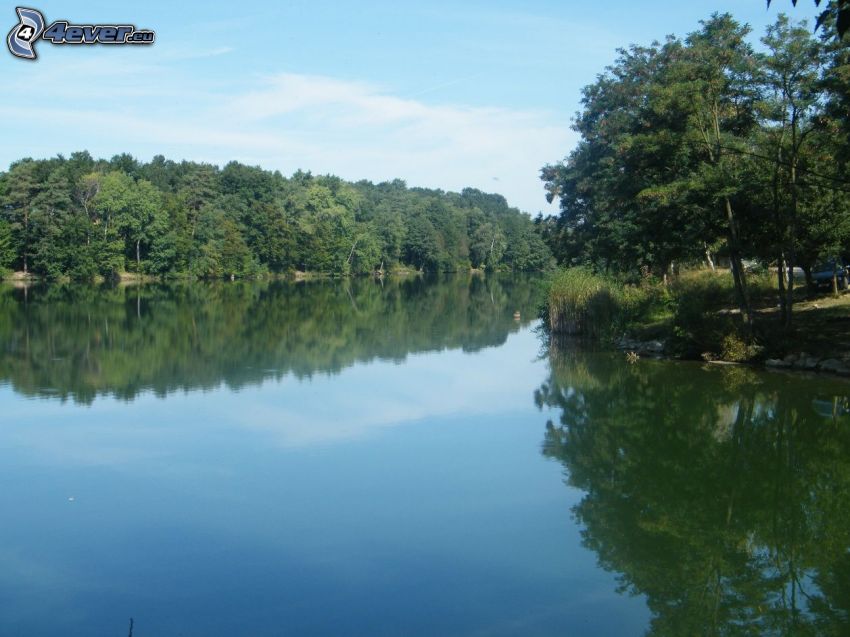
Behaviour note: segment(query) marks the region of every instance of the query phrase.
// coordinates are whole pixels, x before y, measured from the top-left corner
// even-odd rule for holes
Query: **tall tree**
[[[820,78],[824,60],[820,45],[803,25],[792,25],[786,16],[780,15],[761,40],[768,50],[761,58],[762,79],[766,137],[769,142],[768,154],[774,161],[774,189],[784,185],[788,197],[781,197],[777,191],[773,198],[776,207],[775,216],[779,223],[780,247],[777,258],[779,270],[786,263],[787,276],[778,278],[780,286],[786,281],[785,299],[781,303],[786,328],[791,326],[794,295],[794,267],[798,265],[797,251],[799,230],[798,212],[800,197],[800,164],[804,148],[816,129],[820,111]],[[787,206],[781,206],[787,200]]]
[[[38,174],[38,164],[29,158],[13,163],[8,172],[3,175],[2,184],[2,201],[6,217],[9,222],[16,253],[21,267],[24,273],[28,273],[33,247],[33,237],[31,219],[34,201],[40,189],[40,183],[42,176]]]
[[[748,138],[756,122],[754,107],[758,96],[754,79],[757,59],[746,39],[750,27],[738,23],[728,14],[714,14],[709,20],[701,22],[702,28],[688,36],[686,51],[680,66],[680,103],[689,115],[690,136],[699,152],[700,165],[696,175],[698,186],[708,195],[710,203],[720,208],[726,223],[727,241],[732,271],[741,311],[747,325],[752,328],[753,312],[744,269],[742,264],[741,221],[736,214],[733,202],[741,193],[741,152],[746,150]]]

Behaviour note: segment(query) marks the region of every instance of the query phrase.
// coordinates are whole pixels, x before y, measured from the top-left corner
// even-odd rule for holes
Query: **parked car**
[[[848,278],[850,278],[850,271],[847,264],[840,258],[838,259],[831,259],[820,263],[812,269],[811,275],[813,284],[816,288],[827,287],[831,287],[834,273],[837,280],[838,288],[842,290],[848,288]]]

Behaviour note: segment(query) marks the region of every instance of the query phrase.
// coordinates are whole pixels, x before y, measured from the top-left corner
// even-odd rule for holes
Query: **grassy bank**
[[[642,323],[646,324],[656,320],[663,320],[667,309],[667,296],[664,289],[656,285],[637,286],[624,284],[613,278],[597,274],[583,268],[570,268],[557,272],[550,281],[547,297],[546,317],[549,328],[556,333],[607,340]]]
[[[666,354],[684,358],[738,362],[756,362],[802,352],[821,357],[850,356],[850,293],[839,297],[810,295],[809,291],[801,287],[797,291],[793,326],[789,331],[780,325],[774,276],[768,273],[749,275],[748,283],[755,311],[755,324],[752,333],[746,330],[737,305],[733,280],[729,272],[700,270],[682,273],[665,286],[659,281],[648,280],[636,285],[594,273],[582,268],[571,268],[557,272],[549,282],[545,319],[552,333],[573,335],[613,343],[625,337],[639,341],[657,340],[663,342]]]

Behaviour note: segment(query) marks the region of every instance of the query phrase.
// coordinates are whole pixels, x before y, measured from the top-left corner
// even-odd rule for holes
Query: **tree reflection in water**
[[[630,365],[619,355],[585,352],[554,343],[550,352],[551,374],[535,394],[536,404],[560,409],[559,421],[547,423],[543,454],[564,464],[567,483],[585,492],[572,512],[582,528],[584,545],[595,552],[602,567],[617,574],[621,592],[644,595],[652,615],[648,635],[850,635],[850,384],[837,379],[757,372],[753,370],[647,360]]]
[[[535,318],[541,278],[530,275],[458,275],[438,277],[376,280],[361,278],[295,284],[286,282],[154,284],[139,286],[103,286],[59,285],[30,289],[0,288],[0,383],[9,382],[17,392],[31,396],[54,396],[88,404],[98,395],[108,394],[130,400],[146,389],[163,396],[171,391],[215,387],[223,383],[234,388],[289,374],[302,378],[317,373],[336,373],[357,362],[377,359],[401,361],[410,353],[460,347],[468,352],[503,343],[509,334]],[[522,320],[513,318],[518,310]]]

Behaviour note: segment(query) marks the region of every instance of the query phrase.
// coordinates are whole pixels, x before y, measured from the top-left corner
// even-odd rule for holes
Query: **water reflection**
[[[359,361],[378,359],[401,361],[411,352],[458,348],[469,351],[502,344],[509,334],[535,317],[539,296],[538,279],[526,276],[455,276],[436,281],[417,278],[379,281],[368,279],[299,283],[271,282],[110,287],[58,286],[26,289],[0,288],[0,382],[10,382],[16,391],[31,396],[53,396],[85,403],[104,393],[131,400],[148,388],[161,395],[177,389],[212,388],[223,382],[232,389],[290,374],[300,378],[319,372],[334,373]]]
[[[581,352],[555,346],[551,354],[551,374],[535,394],[536,404],[560,409],[559,422],[548,422],[542,453],[563,463],[567,482],[585,493],[572,512],[582,529],[583,543],[597,554],[600,566],[617,574],[621,593],[644,595],[652,615],[649,635],[850,635],[850,386],[837,380],[649,361],[629,365],[618,356]]]

